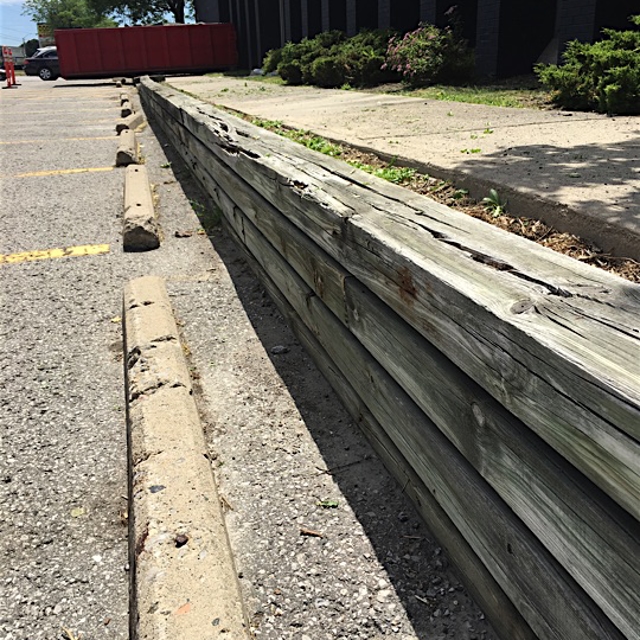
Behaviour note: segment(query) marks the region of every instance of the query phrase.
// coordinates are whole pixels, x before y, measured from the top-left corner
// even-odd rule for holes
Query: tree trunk
[[[170,3],[170,9],[174,16],[175,22],[180,24],[184,24],[185,20],[185,4],[184,0],[175,0]]]

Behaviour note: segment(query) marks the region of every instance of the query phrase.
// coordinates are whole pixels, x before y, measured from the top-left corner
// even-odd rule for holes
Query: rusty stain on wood
[[[399,289],[400,295],[403,301],[411,305],[415,300],[417,292],[411,273],[408,267],[404,266],[398,271],[400,278]]]

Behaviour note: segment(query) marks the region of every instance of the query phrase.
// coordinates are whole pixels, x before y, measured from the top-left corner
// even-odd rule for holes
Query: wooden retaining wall
[[[640,287],[512,235],[263,130],[167,87],[143,79],[139,92],[150,119],[164,130],[199,180],[222,208],[227,227],[286,317],[386,463],[406,489],[502,638],[509,640],[640,640]]]

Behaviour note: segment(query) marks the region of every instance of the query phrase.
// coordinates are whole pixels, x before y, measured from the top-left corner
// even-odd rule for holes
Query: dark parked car
[[[24,70],[27,75],[37,75],[43,80],[56,80],[60,75],[60,70],[57,49],[55,46],[51,46],[38,49],[33,56],[25,59],[24,64]]]
[[[4,69],[5,68],[0,68],[0,82],[4,82],[6,79],[6,73]]]

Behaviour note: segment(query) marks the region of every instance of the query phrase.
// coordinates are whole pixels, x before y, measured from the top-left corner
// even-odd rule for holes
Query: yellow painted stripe
[[[37,143],[56,143],[62,141],[82,141],[105,140],[115,140],[117,136],[97,136],[93,137],[77,137],[59,138],[37,139],[26,140],[6,141],[0,141],[0,145],[28,144]]]
[[[12,264],[31,261],[62,258],[65,257],[75,257],[108,253],[110,248],[109,244],[100,244],[98,245],[83,245],[64,248],[30,251],[5,255],[0,255],[0,264]]]
[[[18,178],[37,177],[57,175],[74,174],[93,172],[104,172],[113,171],[115,167],[111,166],[110,167],[82,168],[58,170],[31,172],[17,174],[10,176],[4,176],[7,177]]]
[[[46,121],[32,122],[28,123],[29,128],[48,127],[62,123],[62,126],[67,126],[68,115],[60,114],[60,118],[47,117]],[[114,108],[113,117],[108,119],[91,119],[79,120],[74,118],[72,125],[93,125],[113,123],[113,124],[120,119],[119,113],[116,113]],[[24,116],[18,119],[21,125],[24,120]],[[7,122],[7,126],[18,126]],[[3,113],[3,123],[6,118]]]
[[[97,111],[101,112],[112,111],[117,108],[114,103],[113,105],[100,106],[96,107],[74,108],[73,112],[92,112]],[[56,112],[49,109],[45,111],[30,110],[28,113],[29,117],[32,114],[45,114],[49,116],[54,115]],[[58,102],[56,99],[56,106]]]
[[[89,94],[79,95],[75,98],[63,98],[58,94],[54,96],[56,104],[63,103],[76,104],[80,98],[83,102],[104,102],[104,100],[112,99],[116,100],[118,96],[113,96],[113,94],[97,94]],[[21,102],[28,101],[32,102],[43,101],[51,101],[52,99],[51,95],[42,96],[38,95],[26,95],[22,91],[21,93],[9,94],[6,93],[0,94],[0,102],[5,98],[9,100],[12,99],[18,100]],[[110,91],[114,91],[111,87]]]

